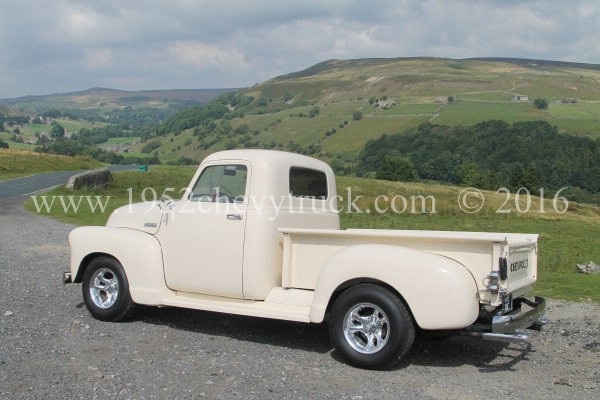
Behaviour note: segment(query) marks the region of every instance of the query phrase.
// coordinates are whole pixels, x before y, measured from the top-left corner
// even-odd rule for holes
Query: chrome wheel
[[[343,330],[345,338],[349,345],[355,350],[364,354],[371,354],[376,353],[384,348],[388,340],[390,333],[390,324],[387,316],[381,308],[371,303],[360,303],[352,308],[347,312],[343,322]]]
[[[106,309],[112,307],[117,301],[119,293],[119,281],[115,273],[110,268],[98,268],[92,275],[89,282],[90,282],[89,289],[91,299],[96,306],[102,309]]]

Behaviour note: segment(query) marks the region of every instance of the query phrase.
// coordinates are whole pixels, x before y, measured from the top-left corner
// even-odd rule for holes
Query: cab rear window
[[[293,197],[312,198],[324,200],[328,198],[327,179],[326,174],[322,171],[299,167],[290,167],[289,179],[290,193]]]

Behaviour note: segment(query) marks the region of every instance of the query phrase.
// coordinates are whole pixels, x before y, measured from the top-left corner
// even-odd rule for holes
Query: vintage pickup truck
[[[83,298],[90,313],[96,318],[107,321],[117,321],[128,317],[136,304],[179,307],[310,323],[328,322],[331,339],[337,350],[351,364],[363,368],[380,369],[392,367],[411,349],[416,332],[445,334],[460,333],[501,341],[526,341],[530,336],[526,328],[539,329],[546,321],[543,316],[545,302],[543,298],[525,299],[537,278],[537,234],[519,234],[396,230],[341,230],[334,173],[327,164],[309,157],[284,152],[263,150],[233,150],[214,153],[202,162],[181,200],[147,202],[124,206],[113,212],[105,227],[79,227],[70,232],[71,268],[63,277],[65,283],[82,283]]]

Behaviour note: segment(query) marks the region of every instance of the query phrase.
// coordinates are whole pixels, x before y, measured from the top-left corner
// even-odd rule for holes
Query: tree
[[[544,187],[544,177],[537,167],[533,164],[529,164],[525,166],[517,162],[514,166],[509,179],[509,187],[511,191],[516,192],[521,188],[525,188],[532,193],[543,187]]]
[[[448,96],[447,100],[449,104],[450,103],[454,101],[454,97],[452,96]]]
[[[264,97],[260,97],[257,102],[257,106],[262,107],[267,106],[268,102],[268,99]]]
[[[457,179],[457,183],[463,186],[476,187],[482,187],[482,177],[481,170],[480,166],[475,163],[469,163],[467,164],[461,164],[458,168],[455,174]]]
[[[250,129],[249,130],[249,125],[246,123],[244,123],[235,128],[234,133],[237,135],[244,135],[248,133]]]
[[[51,137],[56,138],[64,137],[65,131],[64,127],[60,124],[56,122],[54,122],[52,128],[50,132]]]
[[[37,144],[45,148],[47,147],[48,143],[50,143],[50,139],[46,136],[44,135],[40,135],[36,144]]]
[[[376,175],[377,179],[380,179],[394,181],[402,181],[409,182],[417,180],[417,172],[411,160],[405,157],[397,156],[386,156],[381,167],[377,170]]]
[[[361,120],[363,117],[363,115],[361,111],[357,111],[353,113],[353,120]]]
[[[0,148],[3,148],[8,149],[9,147],[8,143],[4,142],[1,138],[0,140]]]
[[[548,109],[548,107],[549,105],[547,100],[542,98],[536,98],[533,103],[534,103],[534,106],[538,109]]]

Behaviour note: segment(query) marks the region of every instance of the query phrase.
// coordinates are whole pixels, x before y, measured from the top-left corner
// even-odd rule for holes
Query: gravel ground
[[[359,399],[468,399],[491,398],[516,399],[600,399],[600,308],[597,304],[550,301],[547,316],[554,322],[528,344],[506,344],[485,342],[478,338],[454,337],[444,340],[418,339],[407,360],[394,370],[381,372],[360,370],[345,365],[331,347],[325,325],[309,325],[171,308],[141,308],[132,321],[121,323],[104,323],[91,318],[82,302],[80,285],[62,286],[61,273],[68,269],[69,253],[66,238],[72,226],[23,212],[19,202],[11,201],[0,206],[0,398],[130,398]]]

